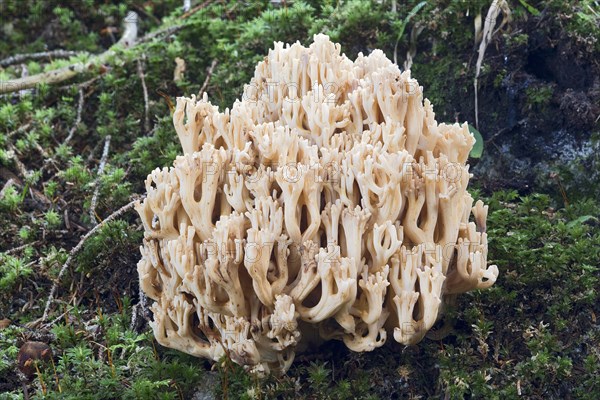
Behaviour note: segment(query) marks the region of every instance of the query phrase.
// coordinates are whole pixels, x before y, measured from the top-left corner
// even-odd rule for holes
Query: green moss
[[[115,271],[115,262],[122,262],[129,261],[132,254],[137,258],[137,248],[143,236],[141,232],[135,230],[135,228],[123,220],[115,220],[104,225],[98,232],[86,242],[84,247],[78,257],[78,265],[77,270],[81,272],[89,272],[94,270],[96,275],[101,272],[110,274]]]
[[[413,76],[418,77],[419,84],[424,87],[424,96],[430,100],[440,121],[444,121],[453,122],[454,115],[456,110],[452,100],[458,96],[464,96],[461,86],[456,84],[457,80],[464,79],[464,72],[455,67],[462,61],[458,58],[448,55],[441,59],[437,62],[428,64],[414,63],[412,70]],[[446,79],[439,79],[440,75],[446,77]]]
[[[572,38],[585,47],[589,53],[600,52],[600,12],[598,12],[598,4],[593,0],[584,0],[566,3],[558,0],[548,1],[549,9],[553,12],[563,16],[566,30]]]
[[[536,86],[530,87],[526,89],[526,95],[527,101],[526,106],[532,110],[541,111],[544,107],[548,105],[552,98],[554,91],[554,87],[547,85],[542,85],[540,86]]]
[[[0,288],[3,293],[0,298],[4,298],[4,302],[8,300],[6,294],[9,294],[12,289],[25,278],[29,277],[33,273],[32,264],[29,259],[29,257],[21,258],[0,253]]]
[[[139,334],[128,329],[126,320],[118,316],[104,317],[101,313],[85,322],[94,329],[84,329],[82,312],[74,308],[67,310],[67,315],[74,315],[69,324],[56,324],[52,331],[56,338],[52,346],[55,359],[52,363],[38,364],[39,373],[34,378],[35,386],[34,393],[30,393],[32,399],[143,399],[189,398],[202,378],[202,372],[193,358],[168,352],[157,353],[153,350],[152,337],[147,333]],[[20,338],[29,334],[24,328],[10,327],[0,332],[0,377],[5,378],[12,375]]]
[[[521,47],[527,47],[529,40],[529,36],[528,34],[520,33],[521,34],[509,35],[505,35],[505,39],[508,46],[514,49]]]

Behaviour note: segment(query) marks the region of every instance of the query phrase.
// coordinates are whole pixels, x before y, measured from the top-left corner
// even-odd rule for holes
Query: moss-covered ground
[[[464,294],[446,315],[454,325],[446,339],[405,347],[393,342],[370,353],[354,354],[339,343],[327,343],[315,353],[299,356],[285,377],[254,378],[226,359],[216,365],[162,347],[155,343],[139,302],[136,265],[143,228],[134,212],[126,212],[91,235],[61,278],[46,323],[39,323],[50,291],[68,257],[83,235],[120,207],[145,192],[144,179],[153,168],[170,165],[180,150],[170,118],[169,99],[205,90],[219,107],[230,106],[274,41],[308,43],[313,33],[324,32],[340,43],[348,56],[380,48],[401,64],[410,50],[416,49],[412,70],[434,105],[439,121],[473,120],[472,85],[476,60],[474,18],[488,10],[490,0],[454,1],[399,2],[393,13],[391,1],[192,1],[191,12],[181,11],[182,1],[104,1],[0,0],[0,82],[86,61],[114,45],[122,32],[121,21],[130,9],[138,13],[140,36],[163,32],[128,49],[117,47],[113,56],[67,81],[0,94],[0,399],[24,399],[24,386],[31,399],[190,399],[201,394],[230,399],[387,399],[391,398],[498,399],[599,399],[600,393],[600,204],[593,157],[556,170],[552,178],[535,186],[511,183],[511,175],[491,182],[477,175],[471,192],[488,203],[489,262],[499,265],[500,277],[491,289]],[[487,154],[498,151],[492,134],[511,118],[511,104],[496,96],[519,71],[502,56],[544,61],[535,32],[544,31],[573,56],[573,69],[584,82],[592,74],[587,97],[592,98],[600,44],[600,8],[597,1],[508,0],[512,20],[494,37],[480,77],[480,109]],[[527,87],[513,87],[518,114],[537,124],[546,122],[597,134],[596,108],[582,100],[574,110],[566,106],[558,119],[556,96],[570,93],[560,81],[561,71],[533,71],[552,75]],[[48,343],[54,356],[49,361],[37,363],[29,380],[15,372],[18,350],[26,340]],[[3,63],[9,56],[57,50],[78,52],[70,59],[46,57]],[[180,79],[174,79],[175,58],[185,59],[186,69]],[[407,21],[410,10],[419,10]]]

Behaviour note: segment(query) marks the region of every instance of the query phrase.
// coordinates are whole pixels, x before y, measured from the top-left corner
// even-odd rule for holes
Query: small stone
[[[34,363],[38,360],[47,361],[51,359],[53,355],[51,348],[46,343],[33,341],[28,341],[23,344],[20,349],[17,358],[17,364],[19,369],[27,378],[31,379],[34,375],[36,371]]]
[[[205,372],[204,378],[204,382],[202,386],[197,388],[191,400],[215,400],[216,398],[214,394],[216,386],[220,384],[218,374],[214,372]]]

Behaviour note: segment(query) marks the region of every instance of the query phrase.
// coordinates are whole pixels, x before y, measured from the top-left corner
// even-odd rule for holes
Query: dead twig
[[[86,62],[80,62],[54,70],[30,76],[0,82],[0,94],[8,93],[33,88],[42,83],[51,84],[62,82],[71,78],[85,71],[93,70],[95,67],[103,64],[116,54],[116,47],[129,47],[134,44],[137,37],[137,14],[131,11],[124,21],[125,28],[123,35],[117,44],[103,53],[92,57]]]
[[[174,70],[173,77],[173,82],[177,82],[183,79],[186,69],[186,65],[185,60],[179,57],[176,57],[175,60],[176,66]]]
[[[31,123],[30,122],[21,126],[15,130],[8,133],[7,137],[10,138],[15,135],[22,132],[26,131],[31,125]]]
[[[132,312],[132,316],[130,326],[130,330],[135,330],[137,326],[137,322],[138,314],[139,314],[148,322],[152,322],[148,314],[147,298],[140,285],[139,290],[139,302],[133,307]]]
[[[79,63],[47,72],[26,77],[0,82],[0,94],[8,93],[25,89],[33,88],[42,83],[51,84],[58,83],[69,79],[83,72],[83,71],[92,69],[95,65],[100,64],[106,57],[99,56],[94,58],[86,63]]]
[[[62,144],[66,145],[72,138],[77,129],[81,122],[81,117],[83,108],[84,100],[84,95],[83,88],[79,88],[79,96],[77,112],[76,116],[76,120],[73,126],[70,130],[68,135]]]
[[[159,36],[165,35],[168,36],[182,29],[188,25],[186,24],[179,24],[181,25],[176,25],[158,30],[150,33],[141,38],[137,41],[137,44],[141,44],[147,42],[148,42]]]
[[[69,217],[68,212],[68,208],[65,208],[63,212],[63,218],[67,231],[70,231],[71,229]]]
[[[88,54],[85,52],[69,51],[60,49],[56,50],[43,52],[24,54],[18,54],[8,57],[4,59],[0,60],[0,66],[5,67],[23,62],[23,61],[34,60],[39,60],[48,58],[50,61],[54,58],[67,58],[84,54]]]
[[[90,218],[94,225],[96,225],[96,216],[95,211],[97,203],[99,193],[100,183],[100,179],[104,172],[104,170],[107,160],[110,146],[111,136],[107,135],[105,139],[105,142],[103,151],[98,169],[97,176],[94,183],[94,191],[91,202],[90,206],[89,213]]]
[[[0,167],[0,177],[6,180],[12,180],[13,184],[29,190],[35,200],[40,203],[46,206],[52,204],[52,201],[48,199],[45,195],[36,189],[29,186],[25,183],[16,175],[9,170],[3,167]],[[28,175],[23,175],[24,180]]]
[[[506,1],[507,0],[494,0],[491,5],[486,16],[483,32],[483,36],[478,51],[478,57],[476,65],[476,71],[474,81],[475,120],[475,126],[479,131],[478,104],[478,81],[486,49],[495,33],[503,27],[510,19],[510,10]],[[501,11],[503,14],[503,19],[499,28],[494,30],[497,18]]]
[[[98,80],[102,78],[104,74],[101,74],[81,83],[70,84],[59,87],[59,90],[69,90],[71,87],[76,86],[81,89],[86,89]],[[89,97],[89,91],[85,96],[85,97]]]
[[[33,246],[39,243],[41,241],[35,241],[31,243],[27,243],[13,248],[5,251],[3,253],[9,255],[7,254],[12,254],[17,253],[22,250],[28,247],[29,246]]]
[[[160,25],[161,21],[155,16],[147,11],[141,6],[137,4],[132,4],[131,6],[137,10],[140,13],[151,19],[158,25]]]
[[[18,151],[12,142],[8,141],[7,144],[8,150],[7,154],[10,159],[12,159],[19,174],[23,179],[27,178],[29,175],[29,171],[26,167],[19,159],[17,155]]]
[[[0,199],[4,198],[6,191],[13,186],[14,186],[15,182],[16,181],[12,178],[9,178],[5,183],[0,191]]]
[[[218,63],[217,59],[213,59],[211,65],[207,71],[207,75],[199,92],[199,98],[202,98],[203,93],[205,92],[209,84],[214,69]]]
[[[180,18],[182,19],[186,19],[192,15],[205,7],[210,4],[214,0],[208,0],[191,9],[183,14]],[[215,3],[219,3],[221,1],[218,1]]]
[[[76,246],[71,250],[67,259],[60,270],[56,280],[51,289],[44,310],[42,317],[37,321],[35,321],[36,324],[43,322],[47,319],[50,308],[54,299],[55,293],[65,272],[68,270],[75,257],[81,250],[88,239],[108,223],[114,220],[133,208],[138,199],[135,199],[114,212],[84,235]]]
[[[149,120],[149,100],[147,87],[146,85],[144,72],[142,63],[138,58],[137,63],[137,72],[142,84],[144,103],[144,133],[146,133],[150,130],[149,125],[150,125]],[[145,55],[142,56],[145,58]]]

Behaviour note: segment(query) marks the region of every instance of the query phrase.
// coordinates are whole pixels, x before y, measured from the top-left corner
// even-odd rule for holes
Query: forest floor
[[[231,106],[274,41],[309,43],[314,33],[327,33],[349,57],[378,48],[400,64],[413,57],[412,72],[435,107],[437,121],[475,120],[473,84],[478,54],[476,19],[485,20],[491,1],[406,1],[392,11],[392,1],[193,1],[186,12],[180,0],[72,1],[0,1],[0,387],[0,399],[298,399],[464,399],[599,399],[600,391],[600,157],[598,149],[600,104],[600,7],[598,1],[518,0],[506,2],[483,61],[479,81],[479,127],[485,143],[482,156],[469,160],[475,167],[470,193],[490,206],[488,219],[489,263],[498,265],[501,274],[493,288],[463,294],[443,318],[454,321],[448,336],[406,347],[392,341],[368,354],[352,353],[341,342],[328,342],[315,353],[299,355],[286,376],[258,379],[227,359],[214,364],[157,345],[148,324],[148,312],[140,297],[136,265],[144,230],[131,204],[145,193],[144,179],[154,168],[169,166],[181,151],[171,120],[170,103],[178,96],[206,91],[219,107]],[[25,349],[43,359],[38,362],[18,362]],[[127,21],[128,11],[137,12],[137,22]],[[58,82],[48,81],[59,70]]]

